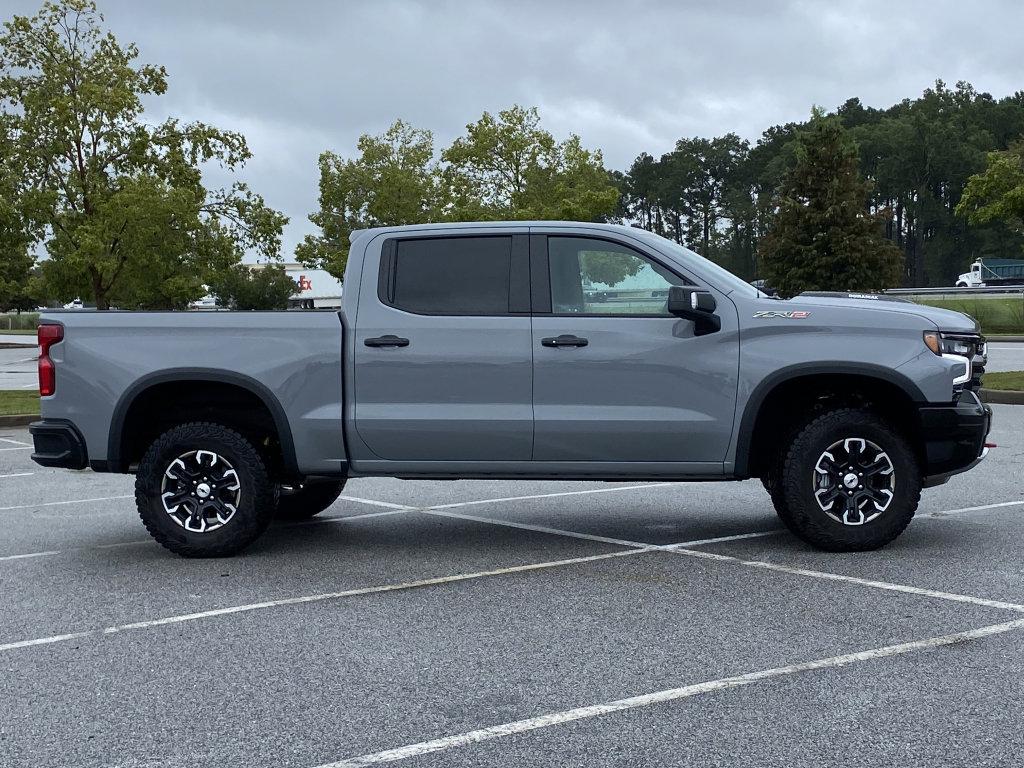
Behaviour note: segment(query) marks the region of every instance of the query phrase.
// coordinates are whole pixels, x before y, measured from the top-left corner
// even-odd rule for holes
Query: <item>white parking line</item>
[[[44,507],[68,505],[82,503],[121,500],[134,498],[134,495],[123,495],[119,496],[91,498],[51,502],[44,502],[33,504],[4,507],[0,507],[0,512],[30,509],[34,509]]]
[[[944,517],[953,515],[993,509],[1024,505],[1024,500],[1017,500],[962,508],[925,513],[924,517]]]
[[[60,554],[60,551],[45,551],[39,552],[1,556],[0,557],[0,561],[5,561],[27,559],[50,556]]]
[[[971,604],[984,607],[1007,610],[1024,613],[1024,605],[953,593],[920,588],[901,584],[865,579],[857,577],[793,567],[765,561],[747,560],[727,555],[669,546],[665,550],[692,557],[723,562],[727,562],[750,567],[825,580],[843,582],[865,587]]]
[[[548,714],[355,757],[324,765],[318,768],[352,768],[391,762],[457,748],[567,723],[660,704],[810,671],[828,669],[973,641],[1024,628],[1024,618],[1014,621],[984,626],[977,629],[779,667],[744,674]]]
[[[31,450],[33,446],[20,446],[16,447],[6,447],[0,448],[0,452],[14,451],[18,451]]]
[[[434,508],[419,510],[426,515],[438,516],[488,524],[495,524],[505,527],[538,532],[616,545],[647,549],[656,546],[639,542],[588,534],[528,524],[505,521],[498,521],[488,518],[444,511]]]
[[[645,489],[657,489],[682,485],[682,482],[666,482],[662,483],[647,483],[642,485],[618,486],[608,488],[590,489],[571,491],[485,499],[429,506],[421,508],[422,511],[444,510],[469,506],[507,502],[592,494],[596,494]]]
[[[353,502],[376,506],[386,507],[394,510],[407,511],[415,509],[415,507],[388,502],[344,495],[340,495],[337,499]]]
[[[429,515],[446,517],[488,524],[496,524],[506,527],[582,539],[615,545],[647,549],[656,549],[693,546],[762,537],[782,533],[784,529],[754,532],[696,540],[665,545],[657,545],[646,543],[541,526],[507,521],[497,521],[491,518],[442,511],[435,508],[428,508],[419,511]]]
[[[695,540],[669,545],[666,548],[670,549],[676,547],[689,547],[708,544],[728,542],[769,536],[784,533],[787,531],[783,528],[762,531]]]
[[[109,549],[133,546],[148,545],[154,543],[152,538],[105,544],[100,544],[78,547],[72,547],[65,550],[56,550],[14,555],[0,556],[0,561],[33,558],[58,555],[74,551],[86,551],[94,549]],[[402,514],[408,510],[392,510],[331,518],[316,518],[312,520],[285,524],[281,528],[307,527],[312,524],[321,523],[333,523]]]
[[[4,438],[0,437],[0,442],[9,443],[14,445],[27,447],[31,447],[33,446],[29,443],[8,438]]]
[[[866,587],[972,604],[985,607],[1024,612],[1024,605],[992,600],[971,596],[925,589],[881,581],[875,581],[839,574],[802,569],[763,561],[746,560],[732,556],[687,549],[685,547],[716,542],[716,538],[663,545],[653,545],[640,542],[592,536],[575,532],[529,525],[473,516],[425,511],[429,514],[440,514],[504,527],[519,528],[575,538],[583,538],[634,547],[644,547],[652,551],[667,551],[683,555],[731,563],[820,579],[845,582]],[[728,537],[718,537],[717,542],[771,535],[782,530],[767,531]]]
[[[32,472],[27,472],[25,473],[17,473],[0,475],[0,479],[4,479],[22,477],[32,476],[35,474]]]
[[[311,520],[292,524],[283,527],[291,527],[307,525],[311,523],[335,523],[372,518],[399,515],[407,513],[415,510],[412,508],[404,508],[400,509],[392,509],[379,512],[365,513],[361,514],[332,517],[316,517]]]
[[[0,652],[35,646],[57,643],[71,639],[114,634],[125,631],[155,627],[284,606],[308,603],[466,581],[481,578],[585,563],[639,554],[649,551],[645,549],[627,549],[610,553],[572,558],[441,577],[437,577],[395,584],[383,585],[240,605],[188,614],[184,614],[84,631],[0,644]]]

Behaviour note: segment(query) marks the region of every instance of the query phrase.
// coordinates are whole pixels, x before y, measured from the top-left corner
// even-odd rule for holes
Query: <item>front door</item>
[[[716,333],[695,337],[693,323],[667,313],[667,297],[670,286],[689,283],[666,264],[621,242],[588,237],[535,235],[531,238],[534,299],[533,343],[534,371],[535,461],[722,463],[726,457],[734,415],[738,353],[735,310],[727,298],[716,292],[724,327]]]
[[[355,420],[357,436],[376,458],[391,461],[529,461],[533,437],[531,320],[529,314],[529,272],[527,235],[412,237],[384,240],[379,263],[368,253],[360,288],[354,350]]]

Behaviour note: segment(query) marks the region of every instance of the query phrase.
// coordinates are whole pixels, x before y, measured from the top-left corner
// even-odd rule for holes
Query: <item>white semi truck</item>
[[[971,270],[958,276],[956,287],[965,288],[1024,285],[1024,260],[1010,259],[979,259],[971,264]]]

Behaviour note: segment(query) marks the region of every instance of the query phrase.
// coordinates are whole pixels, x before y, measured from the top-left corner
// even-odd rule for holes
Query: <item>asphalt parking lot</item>
[[[202,561],[179,560],[148,539],[133,509],[131,477],[45,470],[30,462],[26,430],[0,429],[0,766],[356,766],[396,761],[408,766],[959,765],[1019,765],[1024,757],[1024,502],[1024,407],[996,405],[993,439],[999,445],[979,468],[925,494],[918,517],[902,537],[881,552],[845,556],[815,552],[782,531],[760,483],[636,484],[356,480],[318,522],[275,526],[242,557]]]

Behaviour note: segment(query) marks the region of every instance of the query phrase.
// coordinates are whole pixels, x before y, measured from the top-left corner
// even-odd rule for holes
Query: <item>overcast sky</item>
[[[1024,88],[1024,3],[927,0],[776,2],[769,0],[686,0],[587,2],[572,0],[467,0],[460,2],[389,0],[97,0],[107,22],[123,43],[137,42],[144,62],[163,64],[169,72],[168,94],[148,104],[153,121],[171,115],[244,132],[255,155],[239,176],[291,218],[285,236],[285,258],[311,226],[305,217],[317,206],[317,154],[326,149],[351,156],[360,133],[380,133],[397,117],[433,131],[440,150],[485,110],[496,111],[515,103],[539,107],[544,126],[559,138],[577,132],[588,147],[602,149],[607,167],[625,169],[639,152],[661,155],[681,136],[713,136],[732,131],[754,141],[768,125],[807,118],[813,103],[831,109],[855,95],[868,105],[884,106],[918,94],[940,77],[951,84],[963,78],[999,98]],[[0,16],[34,13],[40,2],[4,0]]]

